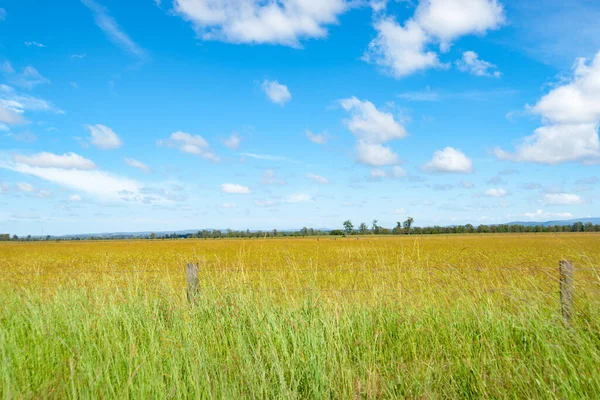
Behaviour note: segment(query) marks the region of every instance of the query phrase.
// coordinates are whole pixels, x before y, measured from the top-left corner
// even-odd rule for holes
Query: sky
[[[42,2],[31,0],[0,0],[0,233],[27,235],[198,229],[260,229],[339,228],[346,219],[391,227],[411,216],[417,225],[480,224],[599,217],[596,205],[600,200],[600,24],[600,4],[595,1],[419,0],[294,0],[264,1],[242,0],[94,0]]]

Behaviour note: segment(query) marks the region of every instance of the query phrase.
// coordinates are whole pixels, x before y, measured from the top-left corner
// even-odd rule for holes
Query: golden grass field
[[[95,286],[100,283],[112,285],[116,288],[134,278],[151,288],[169,286],[183,290],[185,283],[184,267],[187,262],[199,262],[201,285],[222,291],[233,290],[260,290],[292,296],[297,292],[316,291],[327,297],[333,294],[363,298],[373,295],[414,298],[435,294],[454,299],[453,294],[483,296],[497,294],[555,298],[558,287],[558,262],[562,259],[574,260],[576,268],[576,286],[590,293],[600,290],[596,267],[600,267],[600,233],[569,234],[521,234],[376,237],[372,236],[343,238],[287,238],[267,239],[87,241],[12,243],[0,244],[0,271],[4,281],[16,286],[32,287],[50,291],[60,285]]]
[[[0,398],[502,398],[600,398],[600,253],[600,233],[564,234],[523,234],[318,238],[146,240],[0,243]],[[575,262],[574,319],[565,325],[560,312],[558,263],[562,258]],[[195,304],[186,302],[185,265],[190,261],[200,265],[200,293]]]

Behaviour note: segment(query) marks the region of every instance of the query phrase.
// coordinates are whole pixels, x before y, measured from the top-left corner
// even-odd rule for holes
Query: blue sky
[[[0,231],[24,235],[207,228],[268,229],[339,227],[344,219],[392,226],[412,215],[417,224],[499,223],[517,220],[543,220],[598,216],[594,206],[600,199],[598,124],[600,120],[600,5],[591,0],[561,1],[441,0],[404,1],[284,0],[277,2],[197,0],[94,0],[47,2],[8,0],[0,3]]]

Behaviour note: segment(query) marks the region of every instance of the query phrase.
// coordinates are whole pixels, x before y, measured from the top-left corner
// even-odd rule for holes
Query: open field
[[[600,234],[473,235],[390,237],[222,240],[50,242],[0,243],[0,397],[5,398],[87,398],[91,397],[164,398],[392,398],[396,397],[427,398],[594,398],[600,394]],[[575,261],[575,315],[570,325],[564,323],[560,312],[558,261],[564,258]],[[184,266],[188,262],[200,263],[200,292],[194,305],[186,303]]]

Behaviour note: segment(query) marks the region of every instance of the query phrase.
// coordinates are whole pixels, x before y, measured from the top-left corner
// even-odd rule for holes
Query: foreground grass
[[[401,302],[381,299],[370,304],[348,300],[321,299],[309,294],[286,301],[255,291],[221,294],[212,290],[203,290],[195,306],[187,305],[181,293],[148,291],[133,285],[123,290],[56,288],[52,294],[4,287],[0,312],[0,394],[2,398],[385,398],[403,397],[450,398],[597,398],[600,394],[600,312],[592,299],[579,299],[577,315],[571,327],[564,325],[557,310],[543,302],[530,302],[513,307],[491,301],[474,303],[468,297],[458,298],[450,305],[403,306]]]

